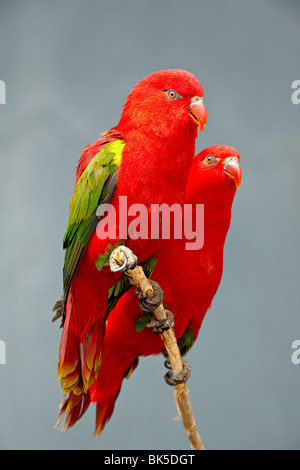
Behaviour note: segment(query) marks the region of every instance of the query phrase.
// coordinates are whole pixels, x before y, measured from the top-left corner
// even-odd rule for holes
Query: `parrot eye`
[[[172,100],[177,100],[181,98],[182,98],[177,92],[171,89],[169,90],[167,90],[166,93],[167,97]]]
[[[204,161],[209,165],[214,165],[212,164],[216,163],[217,159],[214,157],[210,155],[209,155],[205,157]]]

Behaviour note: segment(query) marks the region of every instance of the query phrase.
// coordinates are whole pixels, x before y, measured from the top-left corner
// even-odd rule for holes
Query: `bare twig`
[[[174,394],[175,398],[175,403],[177,403],[186,433],[188,437],[193,450],[205,450],[204,445],[197,429],[196,421],[195,421],[189,397],[189,390],[185,382],[184,383],[176,385]],[[166,350],[172,370],[181,372],[183,368],[181,356],[174,331],[172,328],[163,332],[161,336]],[[131,279],[131,280],[140,290],[142,294],[146,295],[150,301],[154,295],[154,291],[150,283],[146,277],[141,266],[137,266],[133,269],[129,269],[125,272]],[[153,312],[158,321],[161,322],[167,318],[162,302]],[[123,265],[125,258],[124,253],[117,248],[112,254],[119,265]]]

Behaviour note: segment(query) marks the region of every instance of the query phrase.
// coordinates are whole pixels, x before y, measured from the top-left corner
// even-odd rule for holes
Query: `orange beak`
[[[196,96],[192,98],[191,103],[188,109],[189,109],[190,115],[192,119],[199,127],[199,132],[202,132],[206,126],[207,118],[207,111],[205,106],[203,102],[203,98],[201,98],[197,96]]]
[[[229,157],[226,161],[225,165],[224,170],[229,176],[235,180],[236,188],[239,188],[240,184],[241,184],[242,174],[241,168],[239,162],[239,160],[235,157]]]

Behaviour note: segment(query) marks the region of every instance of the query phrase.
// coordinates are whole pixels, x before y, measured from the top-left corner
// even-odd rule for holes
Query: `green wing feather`
[[[77,182],[70,204],[70,211],[68,224],[64,238],[63,246],[66,250],[65,255],[63,274],[64,288],[63,303],[66,302],[72,280],[80,259],[87,244],[96,227],[99,219],[96,215],[96,210],[99,205],[109,201],[116,187],[117,171],[120,164],[122,153],[125,143],[123,140],[116,140],[106,144],[93,158],[81,175]]]
[[[178,341],[178,345],[180,352],[182,356],[186,355],[187,353],[192,347],[195,341],[194,335],[194,331],[191,329],[191,325],[189,324],[186,329],[182,336],[180,337]]]

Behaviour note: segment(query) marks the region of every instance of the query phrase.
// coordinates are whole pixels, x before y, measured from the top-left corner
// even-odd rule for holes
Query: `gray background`
[[[0,77],[7,85],[7,104],[0,106],[1,204],[1,296],[0,339],[6,342],[8,364],[0,366],[0,449],[190,449],[181,422],[171,422],[177,413],[173,403],[172,390],[163,381],[163,360],[158,357],[144,359],[129,381],[125,382],[112,419],[99,439],[93,440],[94,408],[70,431],[61,433],[54,429],[61,395],[56,369],[60,330],[51,323],[51,308],[61,293],[63,255],[62,240],[68,216],[68,207],[74,185],[74,168],[81,150],[103,131],[117,124],[125,97],[135,83],[152,71],[169,68],[184,68],[195,74],[203,85],[208,113],[208,125],[197,141],[197,151],[209,145],[222,143],[234,146],[241,152],[243,181],[234,204],[232,224],[226,247],[223,281],[195,345],[188,358],[193,370],[189,384],[193,408],[201,435],[208,449],[300,448],[299,367],[291,363],[291,343],[300,337],[299,297],[299,135],[300,107],[291,103],[291,83],[300,77],[300,5],[297,1],[249,0],[172,1],[168,0],[52,1],[2,1],[0,5]]]

